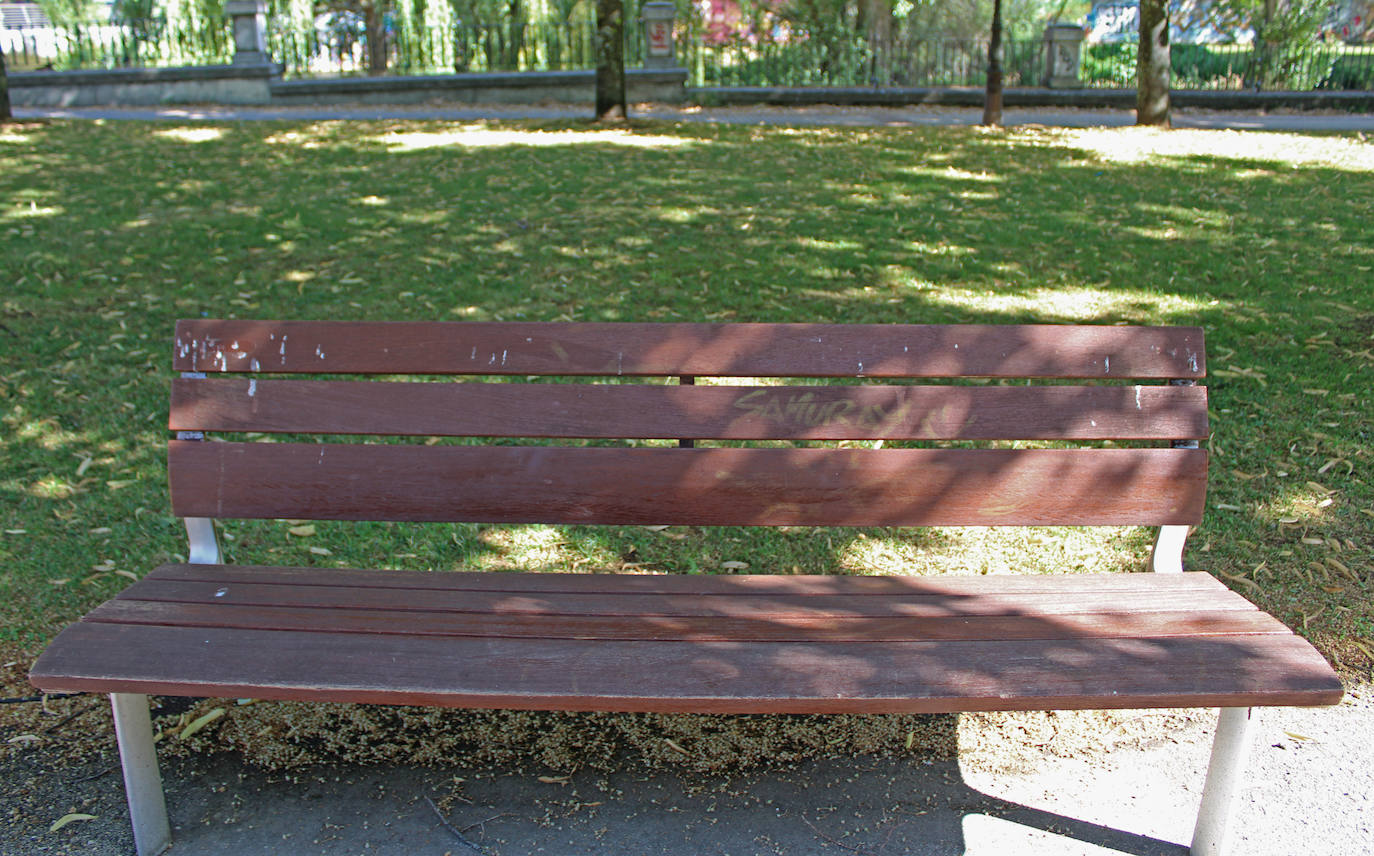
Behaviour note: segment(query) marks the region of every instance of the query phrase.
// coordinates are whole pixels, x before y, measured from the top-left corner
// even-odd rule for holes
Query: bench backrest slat
[[[560,438],[877,440],[1120,439],[1147,440],[1203,439],[1207,436],[1206,389],[1186,386],[1048,386],[1014,387],[892,386],[657,386],[622,384],[426,383],[233,379],[173,381],[170,428],[180,431],[253,431],[271,433]]]
[[[173,442],[168,453],[173,506],[178,516],[538,523],[745,525],[1181,525],[1201,520],[1208,453],[1187,447],[1208,436],[1206,390],[1191,383],[1205,371],[1200,329],[1082,326],[286,322],[180,321],[174,346],[176,368],[201,375],[174,380],[169,426],[177,432],[284,434],[281,442]],[[301,442],[311,435],[361,435],[362,441]],[[835,448],[842,441],[891,441],[887,448]],[[1117,441],[1158,444],[1156,448],[1110,448]],[[1025,448],[1048,442],[1077,444],[1077,448]],[[377,377],[386,374],[442,376],[430,379]],[[433,443],[444,436],[476,439]]]
[[[604,524],[932,526],[936,525],[1160,525],[1197,523],[1201,518],[1207,466],[1207,452],[1191,449],[929,449],[607,448],[226,443],[175,441],[170,444],[171,500],[177,516],[362,520]]]
[[[185,372],[225,372],[607,376],[863,377],[1033,377],[1123,379],[1201,378],[1205,373],[1202,330],[1195,328],[1029,325],[925,325],[540,323],[364,322],[264,322],[241,320],[186,320],[176,325],[174,369]]]

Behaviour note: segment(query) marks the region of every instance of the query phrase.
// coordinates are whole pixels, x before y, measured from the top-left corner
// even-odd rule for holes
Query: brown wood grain
[[[418,601],[406,609],[388,609],[373,603],[352,607],[295,606],[204,602],[178,602],[121,598],[107,602],[86,616],[87,621],[133,624],[398,635],[510,638],[768,642],[848,642],[883,643],[896,641],[1127,638],[1230,636],[1260,633],[1289,634],[1284,624],[1259,610],[1112,611],[1109,607],[1091,611],[1028,615],[1014,608],[1001,615],[946,614],[927,617],[854,617],[842,614],[778,615],[763,611],[729,616],[568,614],[441,611]]]
[[[946,616],[1056,616],[1072,614],[1147,612],[1194,610],[1215,611],[1234,610],[1255,611],[1252,605],[1230,592],[1181,590],[1152,592],[1077,592],[1058,590],[1042,593],[880,596],[847,594],[805,595],[739,593],[717,596],[656,593],[527,593],[363,587],[340,584],[338,575],[320,571],[321,583],[298,585],[157,580],[145,580],[118,596],[122,599],[251,607],[276,605],[332,609],[367,609],[531,616],[549,615],[764,618],[771,619],[842,617],[872,617],[936,618]]]
[[[1205,439],[1208,433],[1206,388],[1179,386],[950,387],[946,386],[670,386],[581,384],[425,383],[244,379],[173,380],[170,419],[171,430],[341,434],[567,438],[988,440],[993,439]]]
[[[44,691],[92,691],[532,709],[738,713],[853,713],[1041,709],[1335,704],[1343,691],[1327,663],[1304,639],[1291,635],[1267,635],[1110,639],[855,643],[557,640],[331,633],[142,625],[82,621],[65,630],[34,665],[30,681]]]
[[[929,325],[546,323],[504,322],[353,322],[210,320],[179,320],[172,345],[176,371],[316,373],[411,374],[804,377],[1049,377],[1105,379],[1198,378],[1205,376],[1203,332],[1198,328],[1034,325]]]
[[[748,574],[693,574],[621,572],[424,571],[181,563],[159,566],[124,594],[134,594],[157,581],[232,583],[301,586],[317,585],[362,588],[399,588],[441,591],[504,592],[522,594],[669,594],[702,597],[766,594],[797,596],[864,595],[880,597],[930,596],[966,599],[979,596],[1045,595],[1053,598],[1101,593],[1120,598],[1142,593],[1207,592],[1222,594],[1248,606],[1248,602],[1205,571],[1170,574],[1145,573],[942,575],[931,576],[824,574],[754,573]]]
[[[968,450],[932,449],[839,450],[835,449],[455,447],[343,444],[281,444],[172,441],[168,451],[173,513],[185,517],[608,524],[777,525],[1131,525],[1195,524],[1202,518],[1207,452],[1185,449]]]

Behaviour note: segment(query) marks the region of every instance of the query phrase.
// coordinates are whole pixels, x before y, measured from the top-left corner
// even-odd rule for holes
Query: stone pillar
[[[677,67],[674,38],[674,20],[676,12],[675,4],[671,2],[645,2],[642,7],[642,17],[646,46],[644,68],[663,69]]]
[[[1080,88],[1081,48],[1085,33],[1078,24],[1052,23],[1046,27],[1044,37],[1046,56],[1045,72],[1042,82],[1044,86],[1051,88]]]
[[[265,41],[266,0],[227,0],[224,5],[225,14],[231,18],[235,49],[233,63],[237,65],[260,65],[271,64]]]

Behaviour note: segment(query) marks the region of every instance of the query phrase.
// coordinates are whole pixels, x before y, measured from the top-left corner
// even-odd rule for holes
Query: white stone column
[[[227,0],[224,5],[225,14],[231,19],[235,48],[233,63],[237,65],[265,65],[271,62],[266,46],[265,35],[266,0]]]
[[[642,7],[642,18],[646,46],[644,64],[644,68],[663,69],[677,67],[674,36],[674,21],[676,10],[673,2],[645,2]]]
[[[1044,36],[1046,55],[1046,64],[1043,85],[1050,88],[1079,88],[1083,85],[1079,76],[1081,65],[1081,48],[1084,37],[1083,29],[1077,24],[1051,23],[1046,28]]]

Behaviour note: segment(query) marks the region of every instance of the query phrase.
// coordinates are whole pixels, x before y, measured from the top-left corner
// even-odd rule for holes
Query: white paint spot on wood
[[[256,390],[256,378],[250,380],[247,394],[250,398],[255,396]]]
[[[322,347],[317,345],[315,351],[315,355],[321,360],[325,359],[325,352],[323,352]]]
[[[1104,357],[1104,374],[1110,373],[1110,357]]]
[[[501,366],[505,367],[507,360],[508,350],[503,349],[501,357]]]
[[[214,597],[218,598],[223,597],[227,594],[227,588],[220,588],[215,592]]]
[[[471,351],[470,360],[476,360],[477,356],[477,348],[474,346]]]
[[[1199,368],[1198,355],[1195,353],[1189,353],[1188,365],[1193,372],[1198,372]]]
[[[623,373],[623,352],[617,352],[617,376],[621,376]]]
[[[281,359],[281,363],[285,364],[286,360],[285,353],[286,347],[287,335],[283,335],[279,350],[279,354]]]
[[[231,350],[239,350],[239,345],[237,341],[235,341],[231,343]]]
[[[1142,410],[1141,395],[1141,386],[1137,385],[1135,388],[1135,403],[1137,410]]]
[[[253,372],[257,372],[261,370],[260,363],[255,357],[250,363],[250,367]]]

